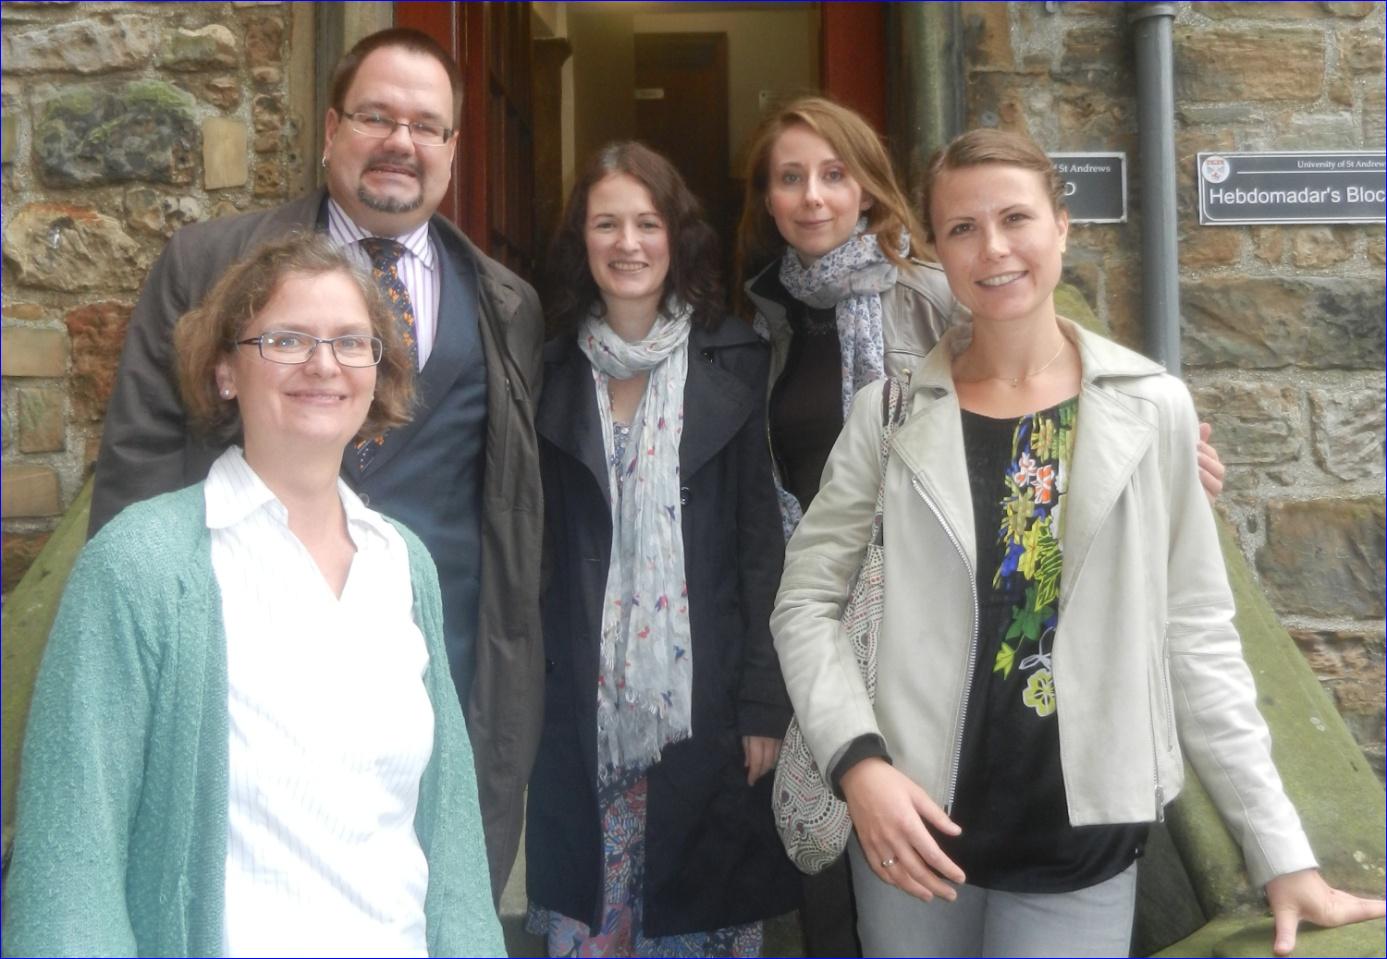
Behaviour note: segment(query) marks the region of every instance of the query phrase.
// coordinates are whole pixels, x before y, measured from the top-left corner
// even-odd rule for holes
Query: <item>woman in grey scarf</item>
[[[550,317],[559,334],[546,350],[545,384],[538,414],[550,578],[543,605],[547,668],[545,725],[529,792],[526,852],[531,930],[546,936],[551,955],[756,955],[761,949],[761,919],[794,909],[799,884],[774,832],[769,805],[770,776],[790,712],[767,626],[784,550],[765,440],[766,347],[747,325],[724,317],[715,238],[672,163],[640,144],[624,142],[600,150],[573,189],[551,256]]]

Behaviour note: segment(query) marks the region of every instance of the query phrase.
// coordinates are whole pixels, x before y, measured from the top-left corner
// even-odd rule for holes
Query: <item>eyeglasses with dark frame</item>
[[[441,146],[446,144],[454,133],[453,129],[428,121],[404,121],[373,111],[343,111],[342,116],[346,117],[354,131],[364,136],[377,139],[385,139],[391,136],[397,127],[405,125],[412,141],[418,146]]]
[[[328,343],[337,362],[344,367],[364,368],[379,365],[383,355],[383,341],[378,337],[359,334],[348,334],[327,338],[321,338],[295,331],[267,331],[255,337],[236,341],[234,345],[256,345],[261,357],[272,362],[288,365],[299,365],[308,362],[319,345]]]

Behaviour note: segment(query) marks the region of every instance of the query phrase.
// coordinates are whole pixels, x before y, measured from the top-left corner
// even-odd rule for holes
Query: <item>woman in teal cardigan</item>
[[[358,437],[348,455],[367,455],[387,430],[404,422],[412,395],[412,363],[376,284],[322,238],[295,238],[266,246],[229,270],[201,308],[181,319],[174,341],[189,418],[244,441],[226,452],[206,482],[129,507],[84,548],[72,571],[40,670],[24,745],[14,851],[5,886],[4,955],[213,955],[260,951],[272,937],[285,951],[505,955],[488,883],[471,750],[442,648],[439,589],[433,563],[415,535],[368,510],[338,479],[343,446]],[[313,670],[294,670],[299,641],[333,649]],[[314,622],[279,615],[279,604],[348,615]],[[379,695],[355,696],[352,668],[379,689]],[[359,619],[392,627],[384,637],[353,625]],[[373,643],[386,655],[353,664]]]

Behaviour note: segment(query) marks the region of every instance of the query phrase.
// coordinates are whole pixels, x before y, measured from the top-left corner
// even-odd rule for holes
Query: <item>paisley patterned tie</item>
[[[372,265],[372,274],[394,315],[402,344],[408,352],[411,368],[418,370],[418,349],[416,339],[414,310],[408,291],[399,274],[399,261],[406,248],[396,240],[378,237],[366,237],[359,242],[370,258]],[[383,435],[357,442],[360,469],[365,469],[383,442]]]

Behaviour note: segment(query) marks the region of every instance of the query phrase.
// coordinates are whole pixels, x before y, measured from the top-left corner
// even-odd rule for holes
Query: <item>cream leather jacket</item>
[[[1211,510],[1198,480],[1195,453],[1197,418],[1185,386],[1151,361],[1063,320],[1064,332],[1079,347],[1083,372],[1062,537],[1063,565],[1053,668],[1058,707],[1061,760],[1072,825],[1156,821],[1183,785],[1182,748],[1243,848],[1250,876],[1259,886],[1276,875],[1316,865],[1310,847],[1270,758],[1270,739],[1232,621],[1233,604]],[[862,734],[882,735],[895,764],[947,808],[953,800],[976,645],[975,541],[959,407],[951,377],[951,357],[966,345],[970,330],[952,329],[916,370],[910,389],[910,413],[895,436],[886,470],[885,525],[886,596],[878,655],[878,692],[874,709],[837,620],[868,540],[879,476],[880,382],[860,392],[826,468],[822,488],[790,542],[772,625],[786,683],[811,748],[822,768],[830,768],[850,742]]]

